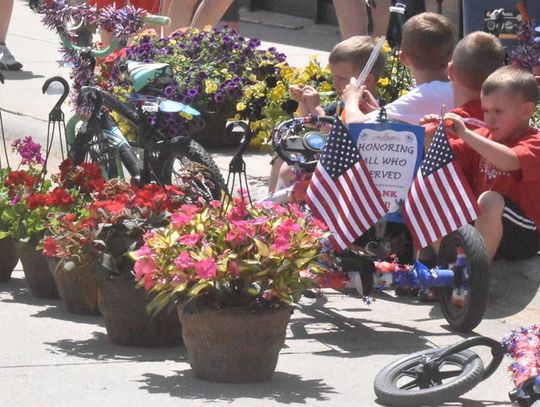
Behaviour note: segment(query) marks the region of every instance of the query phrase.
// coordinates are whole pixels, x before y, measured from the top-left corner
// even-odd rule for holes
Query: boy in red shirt
[[[449,113],[444,116],[446,128],[460,138],[451,140],[452,146],[478,200],[481,213],[475,224],[485,241],[489,259],[496,257],[511,259],[521,259],[537,254],[540,244],[538,230],[540,226],[540,134],[537,129],[529,127],[529,121],[535,110],[538,92],[535,78],[530,72],[514,66],[505,66],[492,73],[483,84],[481,92],[481,102],[487,128],[483,128],[472,131],[465,127],[462,117],[454,113]]]

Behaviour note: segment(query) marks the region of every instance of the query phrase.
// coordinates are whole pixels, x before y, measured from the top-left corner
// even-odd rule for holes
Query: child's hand
[[[423,116],[420,120],[420,125],[424,127],[425,134],[424,137],[424,150],[426,153],[428,149],[437,128],[440,122],[440,116],[436,114],[430,114]]]
[[[446,129],[461,139],[466,132],[466,128],[462,117],[454,113],[446,113],[443,119],[443,124]]]
[[[350,103],[352,105],[353,103],[358,106],[360,105],[360,100],[362,99],[363,91],[358,88],[356,78],[351,78],[349,83],[344,89],[342,93],[342,98],[346,104]]]
[[[290,85],[289,88],[289,93],[292,99],[299,103],[303,101],[303,91],[304,85]]]
[[[362,93],[362,97],[359,102],[359,107],[362,112],[366,114],[376,110],[379,109],[379,104],[378,102],[370,91],[365,88],[365,86],[362,86],[361,89]]]
[[[312,114],[316,114],[317,110],[316,108],[321,105],[320,104],[320,96],[318,91],[314,88],[310,86],[304,86],[303,89],[303,99],[305,102],[308,109]]]

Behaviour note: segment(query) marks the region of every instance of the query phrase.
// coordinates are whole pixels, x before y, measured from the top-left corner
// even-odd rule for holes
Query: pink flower
[[[280,223],[278,227],[276,227],[275,232],[276,236],[281,236],[288,239],[290,238],[292,233],[298,233],[300,230],[300,226],[297,224],[291,219],[286,219]]]
[[[221,206],[221,202],[217,200],[213,200],[209,202],[209,205],[212,207],[216,208],[220,208]]]
[[[181,213],[173,213],[171,216],[171,222],[173,226],[177,228],[181,227],[186,224],[187,224],[193,219],[193,215],[188,215]]]
[[[227,265],[227,270],[229,274],[233,277],[237,277],[240,275],[240,271],[237,263],[235,262],[237,261],[230,260]]]
[[[289,240],[281,236],[278,236],[275,240],[273,244],[272,243],[271,248],[279,254],[285,253],[289,248]]]
[[[148,257],[152,255],[152,251],[146,244],[144,245],[136,251],[137,258],[138,257]]]
[[[203,259],[195,264],[195,271],[197,275],[201,278],[206,279],[214,277],[216,274],[217,268],[215,262],[211,259]]]
[[[174,260],[174,264],[181,270],[184,270],[193,266],[195,263],[188,253],[184,251],[185,252],[181,252],[179,256]]]
[[[151,257],[142,257],[136,261],[134,266],[135,278],[140,281],[143,278],[143,285],[145,290],[147,291],[153,287],[154,283],[153,279],[152,274],[155,269],[155,263]]]
[[[306,216],[306,214],[300,209],[298,205],[294,204],[289,204],[289,208],[294,217],[298,219],[304,219]]]
[[[180,236],[177,240],[178,243],[188,246],[195,246],[198,242],[202,235],[202,233],[190,233],[192,234],[188,234]]]

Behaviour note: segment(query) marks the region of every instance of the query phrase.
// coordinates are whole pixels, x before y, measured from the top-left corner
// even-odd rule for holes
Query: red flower
[[[72,162],[70,159],[66,159],[60,164],[59,168],[60,172],[60,178],[63,182],[65,180],[67,176],[73,165],[72,166]]]
[[[5,186],[10,187],[20,185],[24,185],[30,188],[35,184],[36,178],[30,175],[23,171],[13,171],[9,173],[5,182]]]
[[[37,208],[42,207],[47,205],[47,196],[42,194],[35,194],[28,196],[26,203],[26,208],[32,210]]]
[[[46,237],[43,243],[43,254],[50,257],[54,257],[56,254],[57,248],[57,244],[55,240],[51,237]]]
[[[56,187],[53,191],[49,192],[46,197],[46,204],[49,206],[67,206],[71,204],[74,200],[72,196],[68,192],[62,188]]]

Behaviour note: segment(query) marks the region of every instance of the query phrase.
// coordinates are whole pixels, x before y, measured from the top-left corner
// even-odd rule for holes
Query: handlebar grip
[[[156,15],[148,14],[144,17],[144,21],[146,24],[150,24],[164,26],[168,26],[171,24],[171,20],[169,17]]]

